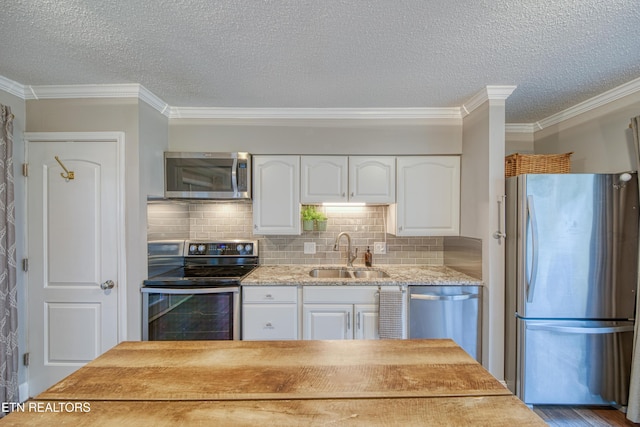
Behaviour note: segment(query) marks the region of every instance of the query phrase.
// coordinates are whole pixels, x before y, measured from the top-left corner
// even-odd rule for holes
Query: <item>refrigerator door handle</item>
[[[529,195],[527,198],[527,209],[529,221],[531,225],[531,235],[532,261],[530,274],[526,284],[527,296],[527,303],[532,303],[533,299],[537,276],[538,262],[537,236],[538,232],[537,221],[535,212],[533,196]]]
[[[626,332],[634,332],[634,325],[630,325],[609,327],[598,327],[594,328],[588,327],[579,327],[561,326],[545,324],[532,324],[527,326],[527,330],[536,330],[552,332],[558,332],[572,334],[606,334]]]
[[[477,299],[479,294],[465,293],[461,293],[463,294],[451,295],[424,294],[411,294],[410,299],[417,300],[443,301],[449,301],[453,300],[458,301],[462,300]]]

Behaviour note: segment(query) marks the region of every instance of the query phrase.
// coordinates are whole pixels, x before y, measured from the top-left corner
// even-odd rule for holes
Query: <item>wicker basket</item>
[[[561,154],[541,154],[537,155],[533,154],[520,154],[516,153],[505,157],[505,176],[510,177],[522,174],[563,173],[570,173],[570,157],[573,152]]]

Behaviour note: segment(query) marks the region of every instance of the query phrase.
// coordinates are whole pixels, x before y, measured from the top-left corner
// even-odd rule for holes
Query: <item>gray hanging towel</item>
[[[407,337],[406,332],[406,293],[396,286],[380,287],[379,298],[379,335],[381,339],[403,339]]]

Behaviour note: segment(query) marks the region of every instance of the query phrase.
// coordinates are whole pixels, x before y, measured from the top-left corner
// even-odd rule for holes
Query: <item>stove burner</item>
[[[155,273],[143,282],[145,287],[177,287],[181,288],[190,287],[213,287],[238,286],[241,279],[247,275],[258,266],[257,241],[245,241],[235,240],[222,242],[191,242],[187,241],[169,242],[156,242],[155,245],[162,249],[162,252],[150,250],[149,267]]]

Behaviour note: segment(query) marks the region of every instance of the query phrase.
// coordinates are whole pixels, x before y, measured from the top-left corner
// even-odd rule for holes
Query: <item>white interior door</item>
[[[120,144],[119,140],[58,140],[55,134],[45,134],[39,138],[26,137],[29,169],[27,181],[28,243],[29,262],[27,300],[28,306],[29,396],[36,395],[118,343],[119,339],[119,307],[118,294],[124,292],[119,287],[120,239],[122,228],[120,194]],[[64,168],[73,173],[73,178],[68,177]]]

